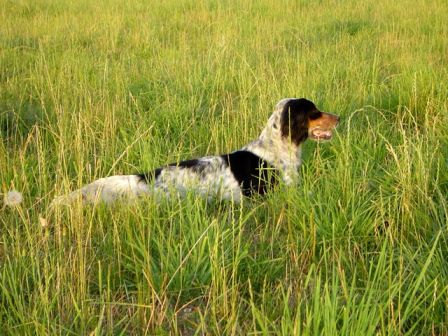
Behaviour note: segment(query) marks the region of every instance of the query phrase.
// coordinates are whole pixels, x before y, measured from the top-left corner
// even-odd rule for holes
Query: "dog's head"
[[[332,131],[337,125],[339,121],[339,117],[333,114],[322,112],[317,109],[313,102],[303,98],[288,98],[280,101],[276,107],[276,112],[279,114],[278,117],[280,132],[282,137],[288,139],[293,143],[298,146],[308,138],[315,140],[329,140],[332,136]]]

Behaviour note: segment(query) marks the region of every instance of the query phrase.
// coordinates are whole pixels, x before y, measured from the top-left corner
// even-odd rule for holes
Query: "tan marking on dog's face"
[[[339,116],[330,113],[320,112],[320,116],[315,119],[309,119],[308,132],[309,138],[315,140],[330,140],[332,137],[332,131],[337,125],[339,121]]]

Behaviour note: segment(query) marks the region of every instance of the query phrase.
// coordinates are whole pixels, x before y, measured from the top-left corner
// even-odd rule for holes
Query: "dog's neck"
[[[280,118],[279,113],[274,113],[270,118],[266,126],[260,134],[259,138],[245,146],[243,149],[252,152],[269,163],[275,168],[281,172],[284,182],[289,185],[298,180],[298,170],[301,164],[301,145],[298,146],[290,141],[289,139],[282,137],[280,129]]]

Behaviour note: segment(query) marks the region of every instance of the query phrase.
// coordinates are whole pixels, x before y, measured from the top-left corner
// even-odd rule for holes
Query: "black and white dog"
[[[256,194],[265,194],[280,178],[287,184],[291,184],[297,179],[298,169],[301,163],[301,145],[308,138],[316,140],[331,139],[332,131],[338,123],[339,117],[335,115],[319,111],[312,102],[303,98],[287,98],[278,102],[275,109],[259,138],[240,149],[228,154],[217,156],[208,156],[197,159],[174,163],[145,174],[127,175],[119,175],[99,179],[69,194],[55,198],[52,204],[67,204],[77,199],[92,203],[99,201],[109,203],[121,199],[131,199],[144,195],[169,195],[174,193],[182,195],[190,191],[197,193],[208,198],[228,199],[239,202],[243,196],[250,196]]]

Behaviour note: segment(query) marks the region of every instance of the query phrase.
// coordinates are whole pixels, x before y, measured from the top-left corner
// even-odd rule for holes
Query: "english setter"
[[[242,148],[231,153],[218,156],[208,156],[196,159],[174,163],[144,174],[126,175],[119,175],[99,179],[69,194],[55,198],[53,204],[66,204],[78,199],[91,203],[99,201],[110,203],[118,199],[132,199],[145,195],[169,195],[174,193],[182,195],[190,191],[197,193],[208,198],[230,199],[236,202],[241,201],[242,197],[258,194],[263,195],[281,179],[287,184],[291,184],[297,179],[298,169],[301,163],[301,146],[308,137],[315,140],[329,140],[332,136],[332,131],[339,122],[339,117],[333,114],[322,112],[318,110],[313,102],[303,98],[287,98],[278,102],[273,113],[259,137]]]

